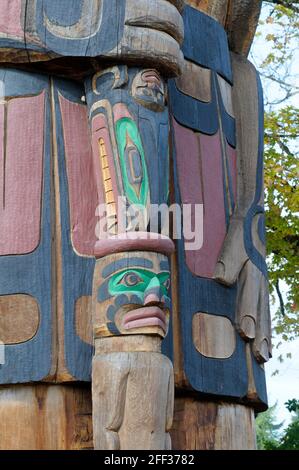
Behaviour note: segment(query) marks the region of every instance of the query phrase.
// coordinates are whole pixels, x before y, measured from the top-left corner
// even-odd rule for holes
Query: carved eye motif
[[[149,69],[150,70],[145,70],[136,75],[132,85],[132,95],[137,102],[143,106],[157,112],[158,111],[162,111],[165,107],[165,85],[163,80],[157,71]]]
[[[163,284],[167,291],[170,289],[170,278],[166,279]]]
[[[142,281],[142,280],[136,273],[132,272],[133,273],[128,273],[124,275],[120,282],[120,284],[122,284],[128,287],[133,287],[141,283]]]

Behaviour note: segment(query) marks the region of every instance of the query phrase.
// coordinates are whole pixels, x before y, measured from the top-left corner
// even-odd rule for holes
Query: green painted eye
[[[166,279],[163,283],[163,285],[167,291],[170,289],[170,278]]]
[[[139,275],[134,272],[129,272],[128,274],[127,272],[119,282],[119,284],[122,284],[128,287],[133,287],[143,282],[143,281]]]

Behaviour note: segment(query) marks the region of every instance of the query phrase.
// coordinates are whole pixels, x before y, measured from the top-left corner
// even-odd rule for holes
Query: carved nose
[[[154,303],[155,304],[159,303],[160,304],[164,304],[164,302],[162,298],[162,291],[160,282],[158,278],[154,277],[149,284],[144,294],[144,305],[152,304]]]

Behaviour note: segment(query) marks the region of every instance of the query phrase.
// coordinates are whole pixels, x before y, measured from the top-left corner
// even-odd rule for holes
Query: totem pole
[[[266,262],[263,187],[263,100],[260,80],[255,69],[245,57],[252,40],[262,2],[248,1],[231,2],[220,0],[212,2],[191,1],[184,11],[185,37],[183,48],[185,66],[183,74],[177,79],[170,82],[170,97],[173,134],[174,200],[182,204],[203,204],[203,244],[197,250],[187,250],[190,240],[178,240],[175,264],[177,268],[172,271],[174,303],[173,316],[175,384],[180,393],[176,401],[173,434],[174,448],[221,449],[246,449],[255,447],[254,412],[265,409],[267,405],[264,365],[271,355],[271,329]]]
[[[266,409],[267,400],[263,365],[271,354],[270,328],[265,253],[263,193],[263,101],[258,75],[246,58],[254,35],[261,4],[260,0],[187,0],[0,0],[0,338],[2,351],[0,369],[0,449],[208,449],[255,448],[254,413]],[[182,230],[164,231],[163,219],[153,224],[153,208],[173,205],[178,207],[202,205],[203,223],[199,228],[191,214],[191,230],[196,234],[203,229],[203,244],[192,248],[192,240],[175,236]],[[182,221],[175,220],[173,226],[178,229]]]

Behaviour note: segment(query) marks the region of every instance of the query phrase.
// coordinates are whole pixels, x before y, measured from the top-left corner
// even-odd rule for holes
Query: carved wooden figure
[[[259,75],[247,59],[261,8],[261,0],[34,0],[0,0],[0,340],[4,345],[4,359],[0,365],[0,449],[171,449],[171,440],[174,449],[226,449],[255,447],[254,414],[267,408],[264,364],[271,355],[271,329],[269,315],[263,192],[263,100]],[[203,245],[189,251],[189,238],[171,241],[167,221],[154,218],[157,206],[174,204],[203,204]],[[199,232],[192,215],[190,228]]]
[[[171,442],[169,433],[172,425],[174,394],[173,367],[169,359],[161,353],[161,340],[167,335],[170,312],[170,275],[168,258],[163,254],[137,251],[106,256],[97,261],[94,278],[93,303],[93,328],[95,340],[95,352],[92,375],[94,444],[96,449],[171,449]]]

